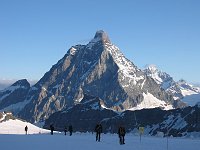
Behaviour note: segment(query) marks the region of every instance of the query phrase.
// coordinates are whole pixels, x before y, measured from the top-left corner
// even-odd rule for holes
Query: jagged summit
[[[104,31],[102,30],[98,30],[95,35],[94,38],[96,39],[100,39],[106,41],[110,41],[108,34]]]
[[[146,65],[145,68],[147,70],[150,72],[157,72],[158,70],[156,65],[152,64],[148,65]]]
[[[104,43],[110,43],[111,42],[108,35],[105,31],[101,30],[98,30],[95,35],[94,38],[89,42],[92,43],[99,42],[100,41]]]

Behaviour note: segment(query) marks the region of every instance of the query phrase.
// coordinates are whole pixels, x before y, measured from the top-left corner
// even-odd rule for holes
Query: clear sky
[[[33,80],[39,80],[58,60],[62,58],[69,48],[73,45],[88,42],[94,35],[97,30],[102,29],[108,33],[111,40],[114,44],[120,48],[124,55],[140,68],[144,68],[145,64],[155,64],[162,70],[167,72],[177,80],[182,78],[190,82],[200,82],[200,0],[118,0],[50,0],[0,0],[0,79],[17,79],[26,78]]]

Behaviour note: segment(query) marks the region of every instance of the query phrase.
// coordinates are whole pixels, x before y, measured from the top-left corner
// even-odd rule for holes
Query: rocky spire
[[[97,41],[101,41],[110,43],[110,40],[106,32],[102,30],[98,30],[100,31],[97,31],[95,35],[93,40]]]

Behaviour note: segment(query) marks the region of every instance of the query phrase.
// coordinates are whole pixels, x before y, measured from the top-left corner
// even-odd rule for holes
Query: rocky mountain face
[[[162,136],[175,136],[173,137],[182,136],[189,136],[189,135],[200,131],[200,106],[199,104],[192,107],[187,107],[180,109],[175,109],[166,111],[159,108],[147,109],[138,110],[134,111],[129,111],[129,110],[119,113],[102,107],[101,100],[95,97],[93,98],[89,98],[90,100],[86,102],[81,103],[75,106],[53,114],[46,121],[44,127],[49,129],[50,124],[54,124],[56,130],[63,131],[64,127],[72,124],[74,131],[88,132],[94,132],[94,128],[97,123],[101,123],[103,127],[103,133],[117,133],[119,125],[125,126],[127,132],[139,133],[138,128],[140,127],[144,127],[145,134],[150,135],[157,135],[162,133]]]
[[[182,90],[186,90],[191,91],[196,93],[200,93],[200,88],[198,87],[193,86],[195,85],[189,84],[184,80],[182,79],[177,82],[177,83]],[[184,96],[184,93],[183,94]]]
[[[165,92],[152,78],[146,75],[143,71],[139,69],[120,52],[119,48],[112,44],[107,34],[103,31],[97,31],[93,39],[86,45],[77,45],[70,48],[65,56],[54,65],[52,67],[29,91],[26,97],[26,102],[30,102],[20,111],[19,116],[33,122],[43,121],[55,112],[71,107],[81,102],[85,94],[101,98],[104,103],[104,107],[118,111],[123,111],[129,109],[133,110],[138,109],[160,107],[164,109],[172,109],[180,106],[181,101],[174,101],[173,97]]]
[[[9,87],[1,91],[0,92],[0,110],[2,111],[7,110],[11,111],[15,113],[15,112],[19,112],[23,106],[24,105],[24,101],[28,92],[30,88],[30,84],[29,83],[26,79],[23,79],[16,82]]]
[[[67,108],[62,111],[57,112],[51,115],[50,118],[45,121],[45,125],[44,126],[45,128],[49,128],[50,124],[52,124],[55,126],[56,130],[63,131],[64,127],[70,125],[70,124],[73,125],[73,129],[75,129],[75,131],[84,131],[82,132],[89,131],[93,131],[96,124],[97,123],[101,122],[102,120],[106,118],[110,118],[114,117],[119,114],[111,110],[103,108],[103,100],[102,100],[97,97],[90,96],[88,95],[84,95],[82,102],[72,107],[68,108]]]
[[[15,118],[11,112],[0,112],[0,123],[6,121],[10,119],[14,119],[12,120],[16,119],[16,116]]]
[[[188,105],[193,106],[198,102],[200,102],[200,88],[187,83],[186,81],[182,79],[176,82],[170,75],[165,72],[163,72],[157,69],[155,65],[149,65],[144,71],[146,75],[154,79],[156,83],[157,83],[168,93],[172,95],[175,100],[180,99]]]

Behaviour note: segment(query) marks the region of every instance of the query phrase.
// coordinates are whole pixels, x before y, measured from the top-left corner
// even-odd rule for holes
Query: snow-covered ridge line
[[[26,125],[28,128],[28,134],[36,134],[45,133],[49,133],[49,131],[45,129],[40,128],[28,122],[26,122],[16,119],[15,120],[9,119],[9,120],[1,122],[0,125],[0,134],[25,134],[25,130],[24,129]]]
[[[172,95],[173,95],[174,100],[180,100],[180,99],[187,104],[191,106],[193,106],[198,102],[200,101],[200,88],[187,83],[186,81],[182,79],[176,82],[170,75],[165,72],[158,70],[156,66],[154,65],[150,65],[143,71],[147,74],[146,75],[154,79],[154,81],[160,85],[166,92]]]
[[[120,73],[123,77],[130,78],[130,82],[132,82],[135,86],[139,80],[144,80],[145,78],[145,77],[141,75],[139,76],[137,76],[135,72],[140,71],[140,69],[139,69],[129,60],[122,54],[118,47],[110,43],[106,43],[105,46],[106,50],[109,51],[109,52],[113,57],[116,64],[118,65],[119,69],[119,75]],[[123,85],[123,87],[126,87],[126,85]]]

